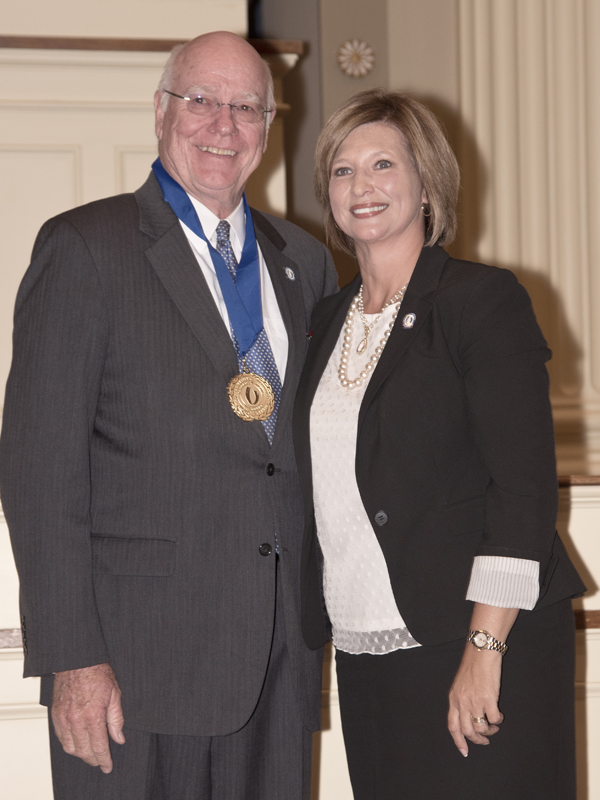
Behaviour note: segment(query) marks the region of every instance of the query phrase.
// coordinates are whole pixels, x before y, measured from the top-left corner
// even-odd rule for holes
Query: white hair
[[[175,46],[171,51],[158,84],[158,91],[162,91],[161,106],[165,112],[171,96],[166,91],[172,91],[177,69],[177,63],[181,54],[187,43],[183,43]],[[261,58],[267,92],[266,102],[268,109],[273,110],[276,108],[276,104],[274,92],[274,83],[270,67],[268,63],[265,59]],[[267,116],[266,125],[268,130],[274,115],[270,112]]]
[[[176,63],[181,52],[186,45],[182,43],[175,46],[171,51],[165,66],[158,85],[158,90],[163,92],[161,99],[161,105],[164,112],[166,110],[170,97],[165,90],[172,90],[173,83],[176,70]]]

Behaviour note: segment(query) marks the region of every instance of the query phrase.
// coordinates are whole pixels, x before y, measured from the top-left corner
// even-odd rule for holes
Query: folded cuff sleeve
[[[516,608],[531,610],[536,604],[539,594],[539,562],[525,559],[495,556],[475,556],[469,586],[467,592],[466,599],[472,601],[505,608]]]

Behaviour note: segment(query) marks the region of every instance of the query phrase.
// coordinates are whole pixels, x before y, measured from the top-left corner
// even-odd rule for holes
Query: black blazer
[[[473,604],[465,599],[474,557],[480,554],[539,560],[541,589],[537,609],[585,590],[555,531],[557,500],[553,427],[545,364],[551,354],[537,324],[528,294],[510,271],[450,258],[440,246],[424,247],[409,284],[397,321],[366,391],[359,413],[355,470],[360,494],[385,558],[398,608],[412,635],[423,645],[434,645],[462,637],[468,629]],[[320,302],[313,315],[313,334],[295,405],[295,446],[305,499],[306,525],[302,559],[303,634],[310,647],[317,648],[328,636],[322,609],[318,549],[314,526],[310,442],[310,405],[361,280],[359,276],[341,292]],[[403,323],[408,313],[416,315],[412,328]]]

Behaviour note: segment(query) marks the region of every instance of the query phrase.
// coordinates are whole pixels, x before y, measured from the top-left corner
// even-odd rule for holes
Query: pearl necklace
[[[362,293],[362,285],[359,292],[352,302],[348,311],[345,323],[342,351],[338,371],[338,375],[341,385],[349,390],[362,386],[363,382],[369,377],[377,364],[393,328],[407,287],[405,285],[382,308],[374,322],[369,325],[364,316],[364,309]],[[354,320],[357,310],[363,323],[365,335],[357,348],[357,353],[362,354],[366,348],[369,333],[387,307],[394,303],[396,301],[396,307],[390,323],[373,354],[357,378],[349,380],[347,373],[352,337]]]
[[[394,295],[390,299],[382,308],[372,323],[368,323],[364,313],[363,290],[363,285],[362,283],[357,296],[357,308],[364,330],[364,337],[359,343],[355,351],[360,355],[364,353],[368,345],[368,337],[370,332],[377,323],[381,317],[386,308],[402,299],[406,289],[406,285],[403,287]]]

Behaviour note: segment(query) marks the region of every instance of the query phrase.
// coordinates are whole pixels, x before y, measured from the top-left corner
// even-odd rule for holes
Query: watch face
[[[480,648],[485,647],[488,643],[488,638],[486,634],[482,632],[479,632],[474,635],[472,640],[475,645]]]

